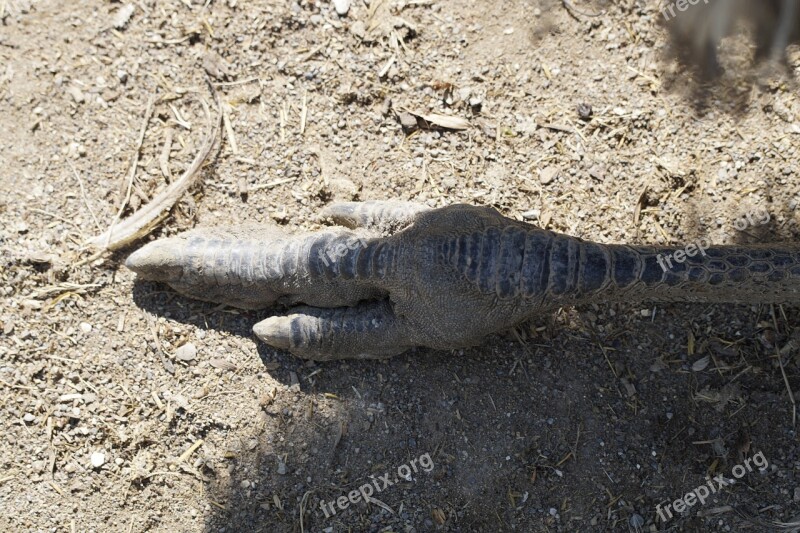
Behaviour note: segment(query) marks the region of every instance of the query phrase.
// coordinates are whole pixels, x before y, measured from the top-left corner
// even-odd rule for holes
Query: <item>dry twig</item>
[[[135,213],[117,225],[91,240],[91,244],[103,250],[113,250],[118,249],[146,235],[162,220],[166,217],[170,209],[190,186],[194,184],[198,172],[211,152],[216,140],[221,122],[222,112],[218,101],[218,116],[209,124],[209,131],[202,147],[189,167],[182,176]],[[204,103],[207,112],[210,117],[210,111]]]
[[[83,181],[71,161],[67,161],[75,177],[79,184],[80,189],[82,198],[85,205],[90,214],[90,215],[98,229],[101,227],[89,203],[84,186]]]

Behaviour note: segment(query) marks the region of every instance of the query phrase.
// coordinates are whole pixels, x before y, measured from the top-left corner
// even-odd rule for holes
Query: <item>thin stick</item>
[[[304,515],[306,511],[308,499],[314,491],[308,491],[304,493],[304,494],[301,500],[300,509],[300,527],[301,533],[305,533],[304,522]]]
[[[51,217],[59,221],[73,226],[80,232],[81,229],[79,224],[78,224],[72,220],[70,220],[44,210],[36,208],[30,208],[31,211],[34,212]]]
[[[105,244],[104,248],[110,248],[110,239],[115,225],[118,223],[125,208],[129,202],[131,197],[133,182],[138,165],[140,151],[143,144],[146,129],[152,115],[155,101],[155,94],[148,101],[142,126],[140,130],[127,178],[125,195],[107,233],[108,239]]]
[[[172,181],[173,177],[169,168],[169,161],[173,139],[173,129],[169,126],[166,131],[164,144],[159,159],[159,164],[162,174],[167,180]]]
[[[248,189],[251,191],[256,191],[265,189],[269,189],[279,185],[287,183],[292,182],[298,179],[296,176],[291,178],[287,178],[275,180],[267,183],[253,186]]]
[[[226,103],[222,103],[221,107],[223,115],[223,121],[226,132],[231,148],[233,155],[238,155],[239,151],[238,149],[229,115],[229,112]]]
[[[792,389],[787,377],[782,359],[782,355],[776,346],[774,346],[776,355],[777,356],[782,375],[792,407],[792,424],[794,428],[796,425],[796,421],[797,407]],[[775,312],[774,305],[771,305],[770,308],[776,332],[778,330]]]
[[[185,461],[204,443],[204,439],[199,439],[194,443],[184,452],[183,452],[176,462],[181,463]]]
[[[94,213],[89,203],[83,183],[82,179],[70,160],[68,163],[77,181],[78,181],[83,201],[93,220],[98,230],[102,229],[99,222]]]
[[[228,82],[219,82],[212,84],[216,87],[220,88],[224,87],[228,87],[251,83],[254,82],[260,82],[260,78],[256,77],[251,77],[253,78],[249,78],[241,80]]]
[[[286,127],[288,120],[288,104],[285,100],[282,107],[280,110],[280,137],[282,142],[286,140]]]
[[[308,111],[307,104],[307,91],[304,90],[302,102],[302,107],[300,115],[300,134],[303,135],[305,130],[307,118]]]
[[[209,125],[209,131],[202,147],[189,167],[182,176],[135,213],[120,223],[116,228],[112,227],[104,233],[92,239],[90,243],[104,250],[113,250],[118,249],[149,233],[162,220],[167,216],[169,210],[190,186],[194,184],[196,175],[211,152],[216,141],[222,117],[221,109],[217,116]],[[207,104],[203,102],[206,112],[210,117],[210,111]]]

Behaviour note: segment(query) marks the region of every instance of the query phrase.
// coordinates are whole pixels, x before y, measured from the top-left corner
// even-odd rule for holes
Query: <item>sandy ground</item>
[[[301,231],[320,228],[316,212],[333,200],[400,198],[440,206],[458,202],[494,206],[506,215],[599,242],[688,243],[705,237],[719,243],[797,241],[800,126],[796,50],[788,75],[755,78],[731,67],[719,87],[701,97],[669,56],[658,9],[643,2],[576,3],[572,11],[559,2],[450,0],[358,1],[340,18],[328,2],[143,0],[130,4],[96,0],[68,2],[0,0],[0,463],[0,531],[767,531],[800,515],[800,458],[792,397],[800,398],[796,309],[787,307],[598,305],[563,310],[461,352],[419,350],[382,362],[307,363],[257,342],[250,327],[272,312],[244,312],[184,299],[160,284],[137,282],[121,263],[136,245],[91,261],[85,243],[121,215],[128,216],[181,176],[201,146],[216,107],[206,79],[212,80],[229,120],[196,184],[152,234],[160,237],[200,225],[270,222]],[[467,130],[404,130],[398,118],[403,112],[446,114],[468,120]],[[671,518],[656,511],[716,476],[731,479],[742,478]],[[372,482],[374,504],[358,500],[333,514],[327,505]],[[731,66],[745,62],[749,47],[738,40],[727,48]],[[736,224],[746,214],[767,212],[769,223]]]

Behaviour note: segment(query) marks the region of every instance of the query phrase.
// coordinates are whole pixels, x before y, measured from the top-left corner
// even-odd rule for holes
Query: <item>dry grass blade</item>
[[[64,282],[56,285],[50,285],[38,288],[34,290],[31,296],[34,298],[40,299],[67,292],[71,293],[82,294],[86,293],[87,290],[101,287],[101,284],[79,284],[68,282]]]
[[[181,463],[185,461],[204,443],[204,439],[200,439],[195,442],[185,451],[181,455],[176,462]]]
[[[692,370],[695,372],[700,372],[706,369],[710,362],[710,356],[707,355],[702,358],[696,361],[692,366]]]
[[[304,517],[307,508],[308,500],[313,491],[308,491],[304,493],[304,494],[301,500],[300,509],[300,529],[301,533],[305,533]]]
[[[392,514],[396,514],[394,510],[389,506],[385,503],[378,499],[371,496],[367,496],[369,503],[375,504],[388,512]]]
[[[456,130],[464,130],[468,128],[470,124],[467,120],[460,117],[439,114],[437,113],[432,113],[426,115],[418,114],[419,117],[431,124],[442,128]]]
[[[88,200],[83,182],[79,174],[72,163],[68,161],[68,163],[77,181],[78,181],[83,201],[93,220],[97,228],[100,229],[100,225],[94,213]]]
[[[173,177],[169,168],[169,160],[173,139],[173,129],[168,127],[165,134],[165,139],[162,151],[159,157],[159,164],[162,174],[167,180],[172,181]]]
[[[138,164],[141,151],[148,125],[151,119],[154,108],[156,97],[152,96],[148,101],[143,121],[140,129],[128,174],[124,181],[124,192],[117,212],[109,230],[111,232],[120,219],[125,208],[130,201],[133,188],[133,181],[138,168]]]
[[[238,155],[239,152],[229,114],[228,103],[221,103],[222,116],[224,125],[228,139],[230,144],[231,150],[234,155]]]
[[[91,244],[104,250],[113,250],[118,249],[146,235],[165,217],[171,208],[189,187],[193,185],[197,174],[211,152],[218,134],[222,118],[221,107],[216,118],[211,122],[206,139],[201,149],[183,175],[138,211],[115,226],[90,241]]]

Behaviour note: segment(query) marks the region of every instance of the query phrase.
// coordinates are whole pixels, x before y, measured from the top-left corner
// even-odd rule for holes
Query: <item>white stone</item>
[[[338,15],[343,16],[347,14],[350,8],[350,0],[333,0],[334,9]]]
[[[195,359],[197,354],[197,350],[196,346],[192,343],[187,343],[179,347],[175,352],[175,357],[179,360],[187,362]]]
[[[105,454],[101,452],[95,452],[91,454],[90,461],[94,468],[100,468],[105,462]]]

